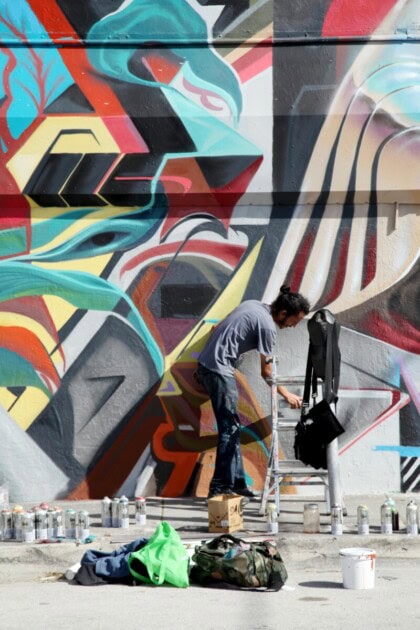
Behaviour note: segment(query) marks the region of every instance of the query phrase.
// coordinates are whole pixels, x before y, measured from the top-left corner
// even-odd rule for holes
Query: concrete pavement
[[[325,502],[319,497],[304,497],[293,495],[282,495],[278,535],[274,536],[286,565],[304,568],[308,567],[333,566],[337,564],[339,549],[349,547],[366,547],[375,549],[378,558],[406,559],[415,561],[420,558],[420,536],[408,536],[405,532],[405,506],[411,498],[420,502],[420,495],[392,494],[400,515],[400,532],[389,535],[380,534],[380,507],[385,497],[381,495],[344,497],[348,515],[344,519],[343,536],[332,536],[330,532],[330,516],[325,513]],[[61,501],[52,502],[64,510],[70,507],[87,510],[90,515],[90,530],[93,540],[87,544],[74,541],[24,543],[13,541],[0,541],[0,581],[4,581],[12,566],[27,574],[46,571],[58,574],[79,561],[87,548],[111,550],[142,536],[149,538],[160,521],[166,520],[177,530],[188,549],[192,550],[200,540],[217,536],[208,532],[208,520],[207,503],[206,499],[147,497],[147,521],[144,527],[136,527],[134,519],[134,503],[130,502],[130,525],[129,529],[113,528],[102,528],[101,523],[101,501],[97,500],[73,502]],[[273,538],[273,534],[267,534],[267,526],[265,518],[259,515],[259,500],[248,501],[244,499],[244,528],[234,534],[243,538]],[[319,502],[321,518],[321,531],[317,534],[303,534],[303,507],[306,502]],[[363,536],[357,534],[357,506],[361,503],[368,505],[370,520],[370,534]]]

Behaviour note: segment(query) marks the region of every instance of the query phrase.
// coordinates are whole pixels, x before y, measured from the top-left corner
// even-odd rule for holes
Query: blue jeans
[[[229,490],[246,488],[246,483],[240,444],[240,434],[241,426],[237,410],[238,400],[238,392],[234,376],[225,376],[211,371],[199,364],[197,370],[197,376],[209,395],[216,420],[218,431],[218,439],[215,468],[214,474],[210,484],[210,494],[224,493]]]

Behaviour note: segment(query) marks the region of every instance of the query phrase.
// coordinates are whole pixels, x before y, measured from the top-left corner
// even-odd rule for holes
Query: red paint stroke
[[[0,259],[10,258],[20,254],[25,254],[29,252],[31,239],[31,233],[30,210],[29,204],[25,197],[21,194],[14,179],[7,170],[6,165],[2,166],[0,161],[0,180],[6,182],[8,179],[10,184],[16,190],[16,194],[12,195],[8,194],[0,194],[0,208],[2,215],[0,218],[0,231],[5,230],[24,228],[25,232],[25,245],[22,251],[12,255],[0,255]]]
[[[358,330],[404,350],[416,354],[420,354],[420,332],[418,328],[412,324],[402,315],[394,311],[389,314],[389,319],[385,320],[382,313],[376,310],[373,310],[365,316],[362,320],[358,322]]]
[[[219,202],[221,206],[224,210],[229,209],[233,213],[234,208],[240,199],[245,193],[251,180],[258,169],[263,160],[262,156],[254,158],[256,159],[234,179],[229,182],[225,187],[221,188],[213,189],[214,196]]]
[[[339,253],[337,262],[333,264],[334,271],[331,270],[330,274],[334,276],[333,284],[326,296],[322,296],[321,302],[326,305],[331,303],[338,298],[342,291],[348,264],[348,254],[350,238],[350,230],[346,228],[341,235],[339,234],[337,238],[339,239]]]
[[[104,116],[103,121],[106,126],[119,147],[121,153],[128,154],[149,153],[149,150],[146,144],[135,127],[131,119],[127,116]]]
[[[240,77],[242,83],[248,81],[272,66],[273,60],[273,46],[272,37],[269,37],[256,45],[238,59],[232,63],[232,65]]]
[[[343,36],[361,36],[368,35],[374,32],[388,13],[394,6],[398,0],[355,0],[333,0],[326,15],[322,31],[322,35],[326,37]]]
[[[172,82],[182,66],[181,59],[178,64],[173,60],[171,61],[155,53],[145,55],[142,60],[143,65],[147,68],[158,82],[168,84]]]
[[[392,395],[392,400],[390,406],[376,418],[374,422],[347,444],[338,452],[340,456],[352,447],[374,429],[404,407],[410,402],[410,397],[406,395],[401,395],[400,390],[388,390]]]
[[[187,79],[183,78],[183,84],[186,89],[192,93],[196,94],[200,96],[200,100],[203,106],[208,109],[214,111],[220,111],[223,109],[223,105],[217,105],[210,100],[211,98],[215,99],[219,101],[223,101],[223,98],[217,94],[213,91],[197,87],[190,83]]]
[[[174,435],[173,423],[167,422],[158,426],[153,438],[153,450],[155,455],[159,461],[171,463],[172,467],[171,474],[168,480],[160,492],[160,496],[169,497],[173,497],[182,496],[193,474],[194,469],[200,457],[200,453],[196,451],[191,451],[181,450],[183,447],[179,444],[179,450],[168,450],[166,438],[173,436],[179,436],[180,430]],[[176,439],[175,444],[180,442]]]
[[[375,230],[367,237],[367,241],[365,251],[365,261],[364,272],[362,280],[362,284],[361,288],[363,289],[370,284],[373,280],[376,274],[377,258],[376,254],[377,252],[377,236]]]
[[[168,161],[160,178],[165,188],[169,203],[170,211],[161,228],[162,239],[172,227],[177,224],[180,219],[191,216],[191,207],[197,212],[201,210],[219,219],[227,230],[229,226],[234,208],[247,189],[249,183],[261,164],[262,157],[258,157],[235,178],[230,181],[225,187],[215,188],[210,187],[195,159],[189,158],[172,159]],[[174,178],[186,178],[192,183],[187,195],[174,188]]]
[[[136,285],[131,294],[131,298],[137,309],[141,314],[147,328],[162,350],[165,346],[164,341],[161,337],[160,331],[155,318],[150,311],[148,304],[151,296],[161,280],[167,265],[165,262],[161,262],[157,265],[151,265],[145,269],[138,280]]]
[[[195,254],[206,255],[221,261],[233,268],[238,264],[246,248],[242,246],[226,243],[211,242],[207,240],[198,240],[194,239],[188,241],[182,245],[182,255],[189,254]],[[178,250],[181,244],[180,242],[175,242],[159,245],[138,254],[125,264],[121,271],[121,275],[147,261],[154,261],[174,255]]]
[[[167,190],[167,184],[175,184],[173,192],[180,192],[184,194],[189,192],[192,184],[190,178],[173,176],[162,176],[158,179],[163,183],[167,183],[165,187]],[[154,178],[151,176],[118,176],[113,179],[116,181],[152,181]]]
[[[49,385],[48,379],[52,381],[57,388],[61,382],[53,363],[48,353],[36,335],[24,328],[16,326],[0,326],[0,346],[18,354],[32,364],[37,371],[46,377],[47,385]]]
[[[126,112],[111,88],[106,77],[102,77],[92,67],[88,59],[82,41],[65,16],[56,2],[41,3],[37,0],[26,0],[50,36],[69,71],[91,105],[100,116],[119,116],[126,117]],[[60,47],[64,33],[67,40],[81,45],[72,47]]]
[[[303,237],[300,245],[288,272],[286,282],[290,287],[293,292],[298,292],[306,269],[316,236],[316,231],[313,229],[308,229]]]

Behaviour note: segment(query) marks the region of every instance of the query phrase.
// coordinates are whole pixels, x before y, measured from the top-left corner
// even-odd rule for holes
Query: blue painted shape
[[[16,61],[16,65],[12,70],[9,78],[10,82],[11,98],[7,111],[7,122],[12,138],[18,138],[21,134],[40,114],[47,106],[74,83],[72,78],[55,46],[37,48],[24,45],[34,33],[52,43],[48,33],[43,27],[25,0],[14,2],[7,0],[0,0],[0,13],[2,17],[0,24],[0,40],[15,41],[19,46],[14,46],[11,52]],[[9,64],[8,57],[4,54],[0,54],[0,88],[0,101],[5,95],[2,88]],[[5,153],[5,144],[2,138],[1,143],[2,149]]]
[[[384,451],[382,452],[390,451],[399,453],[400,456],[407,457],[420,457],[420,447],[410,446],[400,446],[394,445],[396,446],[386,445],[379,445],[372,448],[372,450],[379,451]]]

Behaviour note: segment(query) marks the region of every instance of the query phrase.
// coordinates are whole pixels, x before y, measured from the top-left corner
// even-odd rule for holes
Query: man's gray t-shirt
[[[217,326],[211,335],[205,347],[199,356],[198,363],[210,370],[225,375],[233,375],[236,362],[240,355],[250,350],[256,350],[264,356],[272,356],[275,347],[276,337],[276,327],[270,312],[270,306],[257,300],[246,300],[236,308],[221,322]]]

